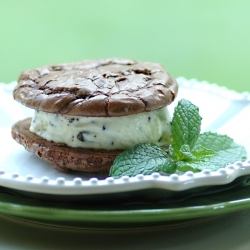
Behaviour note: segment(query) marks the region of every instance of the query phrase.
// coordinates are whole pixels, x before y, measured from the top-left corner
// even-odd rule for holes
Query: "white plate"
[[[131,178],[125,177],[119,179],[115,179],[105,176],[76,172],[68,174],[58,172],[35,156],[27,151],[12,139],[10,133],[12,124],[16,121],[32,115],[32,111],[23,107],[14,101],[12,97],[12,91],[15,83],[8,85],[0,85],[0,136],[1,140],[0,149],[0,185],[4,187],[43,194],[73,195],[107,194],[150,189],[155,188],[165,190],[178,191],[182,191],[197,187],[218,185],[230,183],[238,177],[250,174],[250,159],[244,162],[237,162],[217,171],[212,172],[208,170],[197,173],[188,172],[180,176],[173,174],[169,176],[162,176],[157,173],[147,176],[140,175]],[[223,127],[233,135],[236,142],[240,143],[247,148],[248,154],[250,153],[250,129],[240,132],[234,126],[229,129],[231,122],[235,126],[241,126],[250,127],[250,123],[245,114],[250,114],[250,94],[246,92],[241,94],[216,85],[205,82],[199,82],[196,80],[187,80],[183,78],[177,78],[180,88],[177,100],[169,107],[171,112],[176,105],[178,100],[182,98],[188,99],[200,108],[200,113],[203,118],[202,131],[209,127],[220,130],[223,134]],[[218,124],[213,122],[218,120]],[[231,133],[234,131],[238,133]]]

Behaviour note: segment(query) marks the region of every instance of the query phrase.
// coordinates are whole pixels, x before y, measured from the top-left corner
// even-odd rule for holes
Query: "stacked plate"
[[[198,173],[187,172],[182,175],[173,174],[169,176],[163,176],[157,173],[147,176],[140,175],[131,178],[125,177],[116,179],[103,175],[89,174],[76,172],[67,174],[58,172],[32,154],[28,152],[11,138],[11,126],[15,121],[31,116],[32,112],[15,102],[12,97],[12,92],[15,82],[7,85],[0,84],[0,134],[1,138],[0,151],[0,213],[50,225],[57,225],[70,227],[100,229],[129,228],[139,228],[165,226],[250,208],[250,158],[244,162],[237,162],[217,171],[212,172],[208,170]],[[216,131],[234,138],[235,142],[245,146],[250,156],[250,120],[246,118],[250,115],[250,94],[246,92],[241,94],[216,85],[182,78],[178,78],[180,89],[176,105],[179,99],[184,98],[189,100],[200,108],[200,113],[203,118],[202,131]],[[170,111],[172,112],[175,104],[171,104]]]

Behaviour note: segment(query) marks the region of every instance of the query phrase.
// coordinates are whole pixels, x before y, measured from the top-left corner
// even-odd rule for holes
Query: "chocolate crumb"
[[[122,77],[116,80],[116,82],[118,82],[127,80],[127,78],[126,77]]]
[[[83,142],[85,141],[83,134],[85,132],[79,132],[77,136],[77,139]]]

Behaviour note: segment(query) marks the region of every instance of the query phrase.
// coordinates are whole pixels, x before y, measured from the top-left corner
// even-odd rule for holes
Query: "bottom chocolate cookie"
[[[31,121],[31,117],[14,124],[12,128],[12,137],[20,144],[24,146],[27,151],[32,152],[47,163],[56,169],[63,172],[67,172],[71,170],[89,172],[95,172],[102,173],[109,172],[111,166],[115,158],[118,154],[122,152],[121,150],[101,150],[95,149],[75,148],[69,147],[63,144],[53,143],[55,142],[48,141],[33,133],[29,129]]]

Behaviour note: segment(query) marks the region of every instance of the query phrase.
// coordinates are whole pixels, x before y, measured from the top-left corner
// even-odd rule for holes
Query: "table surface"
[[[178,250],[201,249],[205,247],[207,249],[225,249],[250,250],[250,210],[247,210],[222,216],[214,217],[210,217],[202,220],[187,224],[182,224],[175,226],[165,227],[153,229],[137,230],[102,231],[69,229],[66,228],[54,227],[33,223],[10,217],[0,215],[0,249],[12,250],[19,249],[88,249],[138,249],[173,249]]]

